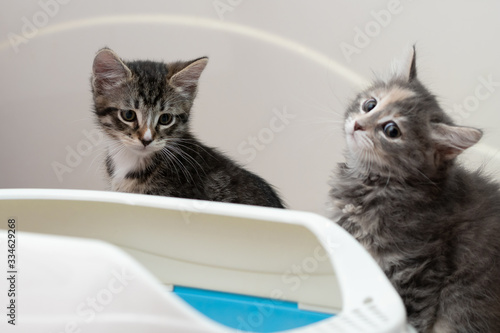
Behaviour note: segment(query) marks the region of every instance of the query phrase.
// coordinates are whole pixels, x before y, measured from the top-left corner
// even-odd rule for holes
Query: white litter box
[[[287,330],[297,333],[316,332],[407,332],[405,310],[401,300],[375,262],[349,234],[326,218],[305,212],[172,198],[109,192],[69,190],[0,189],[1,228],[15,231],[0,230],[1,266],[11,280],[1,279],[0,288],[4,301],[8,290],[14,288],[15,295],[8,296],[7,303],[13,302],[15,309],[3,309],[7,316],[0,325],[16,332],[229,332],[275,332]],[[7,251],[13,244],[14,266],[7,266]],[[7,323],[14,316],[16,326]]]

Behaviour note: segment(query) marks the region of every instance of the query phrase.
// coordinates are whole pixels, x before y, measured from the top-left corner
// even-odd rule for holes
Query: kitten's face
[[[148,154],[163,149],[169,140],[180,137],[187,129],[187,118],[188,114],[184,107],[189,107],[189,101],[182,101],[183,97],[167,86],[165,81],[162,87],[157,91],[158,95],[154,104],[148,102],[141,93],[138,78],[122,89],[115,90],[113,94],[101,95],[96,97],[96,113],[100,124],[107,135],[114,140],[122,144],[128,150],[141,154]]]
[[[150,154],[161,150],[171,142],[178,140],[188,131],[188,117],[196,92],[196,86],[198,78],[206,64],[206,58],[192,62],[167,64],[149,61],[123,62],[111,50],[105,49],[99,52],[94,61],[94,69],[92,81],[95,109],[98,121],[104,131],[114,142],[115,146],[111,146],[111,150],[126,149],[137,154],[146,156]]]
[[[370,169],[378,173],[387,174],[394,172],[394,165],[402,166],[410,164],[414,167],[422,168],[426,163],[430,142],[426,139],[429,125],[428,110],[419,110],[419,100],[423,98],[417,92],[402,84],[393,83],[389,84],[380,83],[358,95],[358,96],[346,113],[345,125],[344,130],[349,151],[354,160],[351,162]]]
[[[415,177],[430,179],[436,176],[446,162],[452,160],[462,151],[477,142],[481,136],[481,132],[475,129],[455,126],[451,126],[452,122],[440,107],[434,96],[416,79],[415,59],[413,54],[410,65],[403,74],[397,75],[385,82],[380,81],[358,95],[346,112],[344,127],[348,150],[348,166],[359,174],[376,174],[384,176],[398,176],[402,178]]]

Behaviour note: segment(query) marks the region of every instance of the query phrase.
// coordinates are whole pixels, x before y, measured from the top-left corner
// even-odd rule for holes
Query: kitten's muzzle
[[[146,147],[154,140],[144,139],[139,140],[141,141],[144,146],[145,147]]]
[[[354,127],[354,131],[360,130],[363,131],[366,129],[356,121],[355,120]]]

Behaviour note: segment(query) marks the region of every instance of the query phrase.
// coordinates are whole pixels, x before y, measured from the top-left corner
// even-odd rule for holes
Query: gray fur
[[[456,156],[479,140],[482,132],[472,128],[455,126],[438,104],[435,97],[418,81],[414,53],[408,75],[394,75],[391,80],[377,82],[356,97],[346,112],[346,138],[348,145],[345,156],[346,162],[338,166],[331,183],[332,218],[355,237],[373,256],[404,300],[409,320],[420,332],[500,332],[500,186],[478,171],[468,172],[456,162]],[[392,101],[385,103],[383,97],[377,102],[384,107],[364,113],[359,108],[364,102],[376,93]],[[385,136],[381,122],[394,121],[401,127],[402,135],[395,140]],[[353,117],[359,119],[357,132],[351,129]]]
[[[109,140],[106,162],[106,168],[112,190],[146,194],[168,196],[283,208],[283,203],[272,187],[265,180],[241,167],[218,151],[199,142],[190,131],[189,122],[190,111],[196,96],[198,80],[209,59],[201,58],[192,61],[167,63],[144,61],[125,62],[109,49],[105,48],[99,51],[94,60],[91,82],[97,123]],[[134,111],[135,120],[125,122],[123,112]],[[162,125],[159,120],[161,114],[167,114],[172,121],[167,125]]]

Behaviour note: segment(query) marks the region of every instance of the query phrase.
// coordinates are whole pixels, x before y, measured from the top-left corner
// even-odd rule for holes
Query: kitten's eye
[[[167,113],[165,113],[161,115],[158,122],[159,122],[160,125],[168,125],[172,122],[174,118],[171,114]]]
[[[362,110],[366,112],[369,112],[375,108],[377,104],[377,101],[373,98],[370,99],[364,102],[364,104],[362,106]]]
[[[131,122],[135,120],[136,118],[136,114],[134,111],[130,110],[122,110],[120,113],[121,116],[124,121]]]
[[[399,128],[395,123],[391,122],[390,122],[386,124],[385,124],[383,128],[384,134],[389,138],[395,139],[396,138],[400,137],[402,133],[401,132]]]

